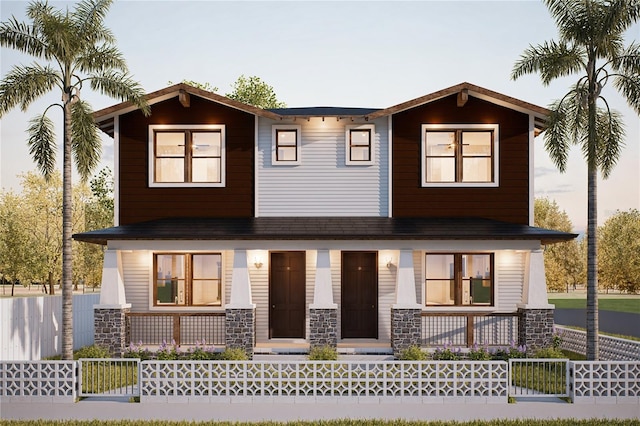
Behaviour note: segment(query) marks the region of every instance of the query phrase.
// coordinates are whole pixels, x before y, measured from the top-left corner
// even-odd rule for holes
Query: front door
[[[342,252],[341,309],[341,338],[378,338],[378,309],[377,305],[378,291],[377,256],[377,252]]]
[[[269,338],[305,338],[305,252],[270,252],[269,302]]]

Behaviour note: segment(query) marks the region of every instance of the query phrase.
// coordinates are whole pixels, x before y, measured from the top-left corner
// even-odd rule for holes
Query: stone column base
[[[404,350],[412,346],[421,346],[422,327],[421,314],[421,309],[400,309],[392,308],[391,313],[391,344],[394,355],[397,359]]]
[[[94,344],[108,349],[111,355],[115,357],[122,357],[127,346],[129,334],[129,328],[127,325],[127,315],[130,311],[130,307],[118,308],[104,308],[96,307],[94,310]]]
[[[534,309],[518,308],[518,341],[519,345],[526,345],[527,354],[532,354],[538,349],[548,347],[552,345],[552,340],[554,320],[554,309]]]
[[[309,335],[310,348],[328,346],[333,348],[337,348],[337,308],[333,308],[319,309],[311,308],[309,312],[310,324],[310,337]]]
[[[251,308],[245,309],[233,309],[225,309],[225,344],[227,349],[241,349],[245,351],[249,359],[253,358],[254,347],[255,343],[255,309]]]

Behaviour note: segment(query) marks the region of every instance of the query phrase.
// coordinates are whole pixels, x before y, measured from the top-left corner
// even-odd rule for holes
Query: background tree
[[[545,272],[548,289],[556,292],[567,291],[576,285],[584,282],[586,269],[586,259],[582,255],[578,241],[573,240],[546,246],[544,252]],[[545,198],[536,198],[534,205],[534,222],[535,226],[566,232],[573,232],[573,226],[566,212],[560,209],[556,202]]]
[[[246,77],[242,74],[232,86],[232,92],[225,94],[226,97],[251,105],[264,109],[281,108],[287,107],[285,103],[278,101],[273,87],[269,85],[256,76]]]
[[[114,211],[113,186],[113,176],[110,168],[104,168],[90,181],[90,193],[87,193],[88,197],[83,203],[84,211],[83,231],[101,229],[113,226]],[[99,245],[73,242],[78,255],[73,258],[78,260],[74,271],[74,282],[84,281],[85,286],[94,287],[99,286],[101,282],[102,264],[105,247]]]
[[[611,110],[602,94],[603,88],[611,81],[635,111],[640,113],[640,44],[634,43],[625,48],[623,41],[625,31],[640,18],[640,2],[636,0],[544,0],[556,24],[560,37],[560,41],[549,41],[537,46],[530,46],[516,63],[512,71],[512,78],[516,79],[525,74],[539,72],[543,84],[547,85],[556,78],[578,74],[578,81],[564,97],[550,106],[552,112],[548,120],[548,127],[544,134],[545,146],[551,158],[562,173],[565,169],[571,144],[580,146],[586,159],[588,172],[587,289],[587,360],[597,360],[599,355],[598,341],[597,264],[597,179],[599,170],[604,178],[608,177],[619,157],[623,144],[624,130],[619,114]]]
[[[27,231],[22,214],[25,208],[20,196],[10,192],[0,193],[0,279],[12,282],[11,293],[12,297],[14,293],[14,287],[18,280],[25,284],[25,273],[26,259],[29,257],[27,252],[29,248]]]
[[[104,95],[124,101],[130,101],[142,110],[143,114],[149,114],[150,110],[140,85],[130,78],[124,58],[115,45],[115,38],[103,22],[113,0],[84,0],[76,4],[73,10],[58,10],[43,0],[30,2],[26,10],[30,23],[20,22],[14,17],[0,24],[0,46],[11,48],[31,56],[40,61],[26,66],[14,66],[0,82],[0,117],[18,105],[24,112],[34,100],[55,89],[60,91],[62,102],[51,105],[41,114],[30,121],[28,145],[38,168],[46,177],[50,177],[54,169],[56,147],[53,121],[45,115],[51,107],[61,107],[63,114],[63,126],[62,281],[63,310],[62,317],[62,355],[64,359],[73,359],[72,308],[72,158],[82,179],[86,180],[99,161],[101,152],[101,144],[89,105],[79,97],[84,84]]]
[[[203,83],[197,82],[197,81],[182,79],[181,83],[187,84],[194,87],[207,91],[215,93],[219,90],[218,87],[214,86],[207,82]],[[169,86],[174,84],[172,81],[168,81]]]
[[[599,279],[604,288],[617,289],[623,292],[634,293],[640,292],[640,211],[634,209],[627,211],[617,211],[615,215],[611,216],[599,230]]]

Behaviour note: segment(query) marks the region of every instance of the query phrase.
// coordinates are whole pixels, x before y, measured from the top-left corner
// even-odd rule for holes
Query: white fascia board
[[[387,143],[388,151],[388,160],[387,158],[388,166],[387,174],[388,184],[388,216],[389,218],[393,217],[393,196],[392,192],[393,188],[393,153],[392,146],[393,142],[392,115],[389,115],[387,119],[388,119],[388,139]]]
[[[120,199],[119,182],[120,181],[119,174],[119,162],[120,148],[119,150],[120,141],[119,134],[120,136],[119,123],[119,118],[117,115],[114,119],[114,171],[113,169],[114,183],[114,226],[119,226],[119,203]]]
[[[436,252],[465,251],[463,252],[494,250],[535,250],[541,247],[540,240],[205,240],[112,240],[108,242],[108,249],[127,250],[178,251],[244,250],[357,250],[361,251],[380,250],[399,250],[406,249]]]
[[[529,151],[529,225],[532,226],[534,225],[534,201],[535,197],[534,188],[534,181],[535,175],[534,171],[535,167],[534,157],[535,147],[535,118],[531,113],[529,116],[529,126],[528,131],[529,143],[528,147]]]

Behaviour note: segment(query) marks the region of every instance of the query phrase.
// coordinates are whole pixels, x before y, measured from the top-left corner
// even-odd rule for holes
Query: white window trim
[[[421,128],[421,187],[499,187],[499,124],[423,124]],[[425,140],[426,131],[431,130],[442,130],[444,129],[467,130],[471,129],[476,130],[493,130],[494,134],[493,147],[494,156],[493,161],[493,182],[426,182],[426,163]]]
[[[374,124],[356,124],[354,125],[349,125],[345,126],[345,164],[351,166],[367,166],[376,164],[375,161],[375,143],[376,137]],[[356,161],[350,160],[350,131],[359,129],[366,129],[370,130],[371,139],[370,140],[370,160],[366,161]]]
[[[158,250],[158,251],[148,251],[149,276],[148,297],[148,312],[166,312],[170,311],[175,312],[225,312],[226,282],[225,274],[226,266],[226,255],[225,250]],[[221,256],[221,306],[201,306],[203,305],[193,306],[189,305],[185,306],[180,306],[168,304],[163,306],[154,304],[154,289],[155,281],[154,256],[157,254],[167,254],[165,253],[190,255],[199,254],[215,254],[219,253]]]
[[[161,124],[159,125],[149,125],[149,131],[148,154],[148,181],[149,187],[226,187],[226,144],[225,125],[212,124],[204,125],[175,125]],[[154,182],[155,170],[154,141],[154,133],[158,130],[220,130],[221,136],[221,161],[220,165],[221,181],[213,183],[201,182],[179,182],[175,183],[167,182]]]
[[[302,140],[301,125],[283,124],[281,125],[272,125],[272,140],[271,155],[272,165],[277,166],[293,166],[301,164],[301,148]],[[296,130],[297,134],[296,147],[296,161],[277,160],[276,145],[276,136],[277,130]]]

